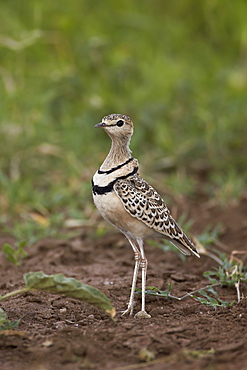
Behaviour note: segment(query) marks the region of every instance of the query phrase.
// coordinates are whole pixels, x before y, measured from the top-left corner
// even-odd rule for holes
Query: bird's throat
[[[112,138],[112,143],[111,148],[106,158],[101,167],[101,170],[108,170],[112,168],[113,166],[117,166],[131,158],[131,151],[129,147],[130,141],[129,139],[124,138],[114,138],[113,140]]]

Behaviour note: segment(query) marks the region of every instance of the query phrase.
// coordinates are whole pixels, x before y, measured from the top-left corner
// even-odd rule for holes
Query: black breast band
[[[129,158],[128,160],[121,164],[117,166],[110,169],[111,170],[101,171],[99,168],[98,173],[99,174],[109,174],[121,168],[132,161],[135,158],[130,157],[132,158]]]
[[[108,185],[104,186],[99,186],[94,184],[93,180],[92,179],[92,184],[93,194],[96,195],[103,195],[112,192],[113,190],[114,185],[118,180],[123,179],[127,179],[127,178],[132,176],[137,173],[138,169],[138,167],[134,167],[133,171],[127,175],[121,176],[110,182]]]

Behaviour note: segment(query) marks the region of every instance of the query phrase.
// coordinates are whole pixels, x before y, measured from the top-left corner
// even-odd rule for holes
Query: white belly
[[[153,230],[147,226],[142,222],[136,218],[130,215],[125,209],[123,204],[114,191],[103,195],[93,195],[94,202],[96,206],[103,218],[121,231],[125,234],[131,235],[131,234],[137,238],[147,238],[153,236],[157,233]]]

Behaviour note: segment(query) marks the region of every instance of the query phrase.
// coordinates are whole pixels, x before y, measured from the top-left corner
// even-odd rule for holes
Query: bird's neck
[[[112,139],[112,143],[111,148],[105,160],[101,166],[101,170],[108,170],[115,166],[117,166],[122,163],[126,161],[130,158],[131,158],[131,151],[129,147],[130,142],[130,138],[119,138],[115,137],[113,138]]]

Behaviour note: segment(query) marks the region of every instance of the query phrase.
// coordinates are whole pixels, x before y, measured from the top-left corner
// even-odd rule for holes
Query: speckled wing
[[[193,244],[178,225],[172,217],[169,210],[163,200],[154,188],[149,185],[140,175],[137,174],[125,180],[120,179],[116,181],[114,188],[115,192],[121,200],[127,212],[134,217],[135,217],[157,232],[164,235],[164,237],[174,244],[181,252],[187,255],[196,254],[199,258],[199,256]]]

